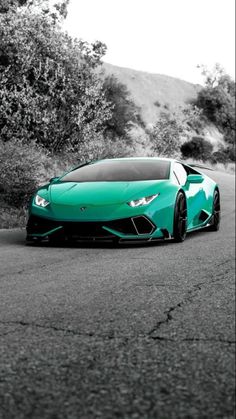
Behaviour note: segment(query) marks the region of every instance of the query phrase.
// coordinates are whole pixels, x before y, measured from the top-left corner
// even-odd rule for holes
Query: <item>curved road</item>
[[[189,234],[184,244],[165,243],[112,247],[108,245],[76,245],[72,247],[26,246],[24,242],[24,230],[0,230],[0,419],[110,419],[117,418],[148,419],[205,418],[234,419],[234,355],[235,351],[234,312],[234,176],[222,173],[209,172],[210,176],[220,183],[222,202],[222,224],[219,232],[201,232]]]

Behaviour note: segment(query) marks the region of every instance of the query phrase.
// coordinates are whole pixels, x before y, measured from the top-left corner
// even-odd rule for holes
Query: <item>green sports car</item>
[[[62,239],[69,240],[111,240],[115,242],[141,240],[173,239],[177,242],[183,242],[188,232],[204,228],[215,231],[219,230],[220,218],[220,195],[218,185],[206,175],[199,172],[189,165],[173,159],[155,158],[119,158],[115,159],[107,159],[86,163],[76,167],[60,177],[51,179],[50,183],[40,187],[32,198],[29,210],[29,217],[27,225],[27,240],[34,241],[48,240],[52,242]]]

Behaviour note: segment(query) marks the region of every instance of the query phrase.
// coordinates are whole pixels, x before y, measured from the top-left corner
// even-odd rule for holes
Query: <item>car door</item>
[[[194,228],[201,224],[204,220],[201,220],[201,213],[203,207],[204,209],[206,202],[206,195],[203,187],[203,183],[190,183],[187,178],[188,174],[184,166],[180,163],[175,162],[173,169],[174,175],[184,191],[187,199],[187,207],[188,225],[188,229]]]

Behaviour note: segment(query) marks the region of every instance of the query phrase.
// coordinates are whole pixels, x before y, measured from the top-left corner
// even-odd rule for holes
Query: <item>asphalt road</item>
[[[235,352],[234,309],[234,176],[221,173],[208,172],[220,184],[223,212],[220,232],[201,232],[189,234],[184,244],[165,243],[112,247],[108,245],[77,245],[72,247],[26,246],[24,242],[25,232],[20,230],[0,231],[0,419],[106,419],[121,418],[144,419],[209,418],[234,419],[234,356]]]

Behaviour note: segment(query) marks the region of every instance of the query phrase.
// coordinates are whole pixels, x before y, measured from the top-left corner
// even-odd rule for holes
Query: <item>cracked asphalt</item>
[[[201,232],[189,234],[184,244],[164,243],[113,247],[104,244],[94,245],[83,244],[70,247],[26,246],[24,242],[25,234],[22,230],[0,230],[0,419],[111,419],[115,418],[134,419],[188,419],[233,419],[235,380],[234,370],[235,346],[234,312],[235,308],[234,259],[234,215],[234,176],[225,173],[207,172],[220,184],[222,204],[222,224],[219,232]]]

